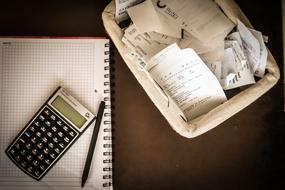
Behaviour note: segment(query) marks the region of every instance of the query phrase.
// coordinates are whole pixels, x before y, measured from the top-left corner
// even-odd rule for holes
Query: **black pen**
[[[101,101],[97,115],[95,124],[91,140],[88,152],[82,177],[81,186],[82,187],[83,187],[88,177],[89,172],[92,159],[97,138],[100,126],[104,111],[105,107],[105,102],[103,101]]]

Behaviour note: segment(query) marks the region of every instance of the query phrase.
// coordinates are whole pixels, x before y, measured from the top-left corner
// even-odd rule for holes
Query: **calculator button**
[[[30,140],[34,143],[35,143],[39,140],[35,137],[34,137]]]
[[[52,133],[50,131],[49,133],[48,131],[47,136],[52,137]]]
[[[59,148],[55,148],[54,150],[58,155],[60,153],[60,149]]]
[[[10,152],[12,155],[16,155],[14,154],[16,153],[14,149],[11,149]]]
[[[51,153],[50,156],[51,158],[55,159],[56,155],[53,153]]]
[[[26,161],[22,161],[21,164],[21,166],[26,167],[27,166],[27,162]]]
[[[17,149],[20,149],[20,144],[18,143],[16,143],[15,146]]]
[[[26,141],[22,136],[19,140],[23,143],[27,142]]]
[[[46,128],[42,126],[41,129],[41,131],[46,132]]]
[[[38,166],[39,164],[40,163],[36,160],[35,160],[32,162],[34,166]]]
[[[52,124],[48,121],[45,122],[46,126],[50,127],[51,125]]]
[[[69,134],[71,137],[74,137],[75,135],[73,131],[70,131]]]
[[[44,171],[45,170],[45,166],[44,165],[40,165],[40,169]]]
[[[54,148],[54,144],[50,142],[49,144],[48,142],[48,146],[51,148]]]
[[[70,139],[67,137],[65,137],[64,140],[66,143],[69,143]]]
[[[56,119],[57,118],[53,115],[51,115],[50,118],[55,121]]]
[[[21,158],[18,154],[16,157],[15,155],[15,160],[18,161],[22,160],[21,159]]]
[[[44,112],[46,115],[50,115],[50,114],[49,110],[45,110]]]
[[[63,127],[64,131],[68,131],[68,127],[66,126]]]
[[[32,146],[31,143],[28,143],[24,146],[28,149],[31,149]]]
[[[61,121],[57,121],[57,124],[60,126],[62,126],[62,122]]]
[[[33,132],[35,132],[35,128],[32,126],[31,125],[30,130]]]
[[[40,172],[39,171],[35,171],[35,175],[38,176],[40,176]]]
[[[49,149],[48,148],[44,148],[44,150],[43,150],[45,154],[48,154],[49,153]]]
[[[51,163],[49,159],[45,159],[45,163],[49,165]]]
[[[38,128],[40,125],[41,124],[37,121],[35,121],[34,123]]]
[[[23,156],[27,154],[27,150],[23,149],[19,152],[23,155]]]
[[[30,161],[34,158],[29,154],[29,155],[26,156],[27,160]]]
[[[51,129],[55,132],[57,131],[57,129],[54,125]]]
[[[60,141],[59,145],[61,148],[65,148],[65,145],[61,142]]]
[[[43,160],[45,158],[43,154],[39,154],[38,156],[39,160]]]
[[[58,143],[59,141],[57,137],[54,137],[53,140],[55,143]]]
[[[25,134],[28,138],[29,137],[32,135],[27,131],[26,130]]]
[[[63,133],[62,132],[58,132],[58,136],[61,137],[63,137]]]
[[[32,151],[32,152],[35,156],[38,152],[38,150],[34,148]]]
[[[45,119],[45,117],[41,115],[40,114],[39,119],[42,121],[46,120]]]
[[[31,173],[33,172],[33,168],[34,167],[30,166],[26,169]]]
[[[48,139],[45,137],[43,137],[42,140],[44,143],[47,143]]]
[[[41,137],[43,135],[39,132],[38,132],[35,134],[39,137]]]
[[[37,145],[38,148],[42,149],[43,147],[43,143],[41,142],[40,141]]]

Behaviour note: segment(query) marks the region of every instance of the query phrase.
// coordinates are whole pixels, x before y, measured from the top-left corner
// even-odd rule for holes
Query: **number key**
[[[55,132],[57,131],[57,129],[54,125],[51,129]]]
[[[60,131],[59,133],[58,131],[58,136],[61,137],[63,137],[63,133]]]
[[[50,142],[49,144],[48,142],[48,146],[51,148],[54,148],[54,144]]]
[[[68,131],[68,127],[66,126],[63,127],[64,131]]]
[[[50,131],[49,133],[48,131],[47,136],[52,137],[52,133]]]
[[[32,154],[31,156],[30,154],[26,156],[27,160],[30,161],[33,159]]]
[[[43,150],[45,154],[48,154],[49,153],[49,149],[48,148],[44,148],[44,150]]]
[[[31,173],[33,172],[33,167],[31,166],[26,169]]]
[[[34,143],[35,143],[39,140],[35,137],[34,137],[30,140]]]

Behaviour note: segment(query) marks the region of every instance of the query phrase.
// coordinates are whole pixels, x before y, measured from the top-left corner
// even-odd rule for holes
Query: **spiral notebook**
[[[5,150],[14,138],[55,89],[59,86],[66,88],[71,93],[91,111],[96,114],[101,100],[106,101],[106,106],[95,149],[91,168],[89,173],[89,177],[83,189],[112,189],[112,140],[110,79],[109,66],[109,40],[101,38],[24,38],[0,38],[0,153],[0,189],[81,189],[81,178],[93,130],[94,122],[81,136],[47,174],[41,181],[36,181],[25,174],[12,163],[5,154]]]

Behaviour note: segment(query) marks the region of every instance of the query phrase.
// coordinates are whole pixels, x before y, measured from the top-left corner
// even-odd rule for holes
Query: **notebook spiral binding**
[[[104,100],[106,104],[105,108],[104,119],[104,126],[103,133],[104,131],[103,141],[104,139],[103,148],[104,148],[103,157],[104,157],[103,162],[104,165],[103,170],[104,175],[103,176],[104,184],[103,182],[103,187],[109,187],[113,186],[113,178],[112,174],[113,168],[112,166],[113,162],[113,157],[112,159],[113,153],[112,149],[113,145],[112,140],[113,140],[112,131],[112,120],[111,115],[112,117],[111,109],[113,108],[111,104],[112,100],[111,95],[112,92],[113,94],[112,88],[112,84],[110,80],[113,78],[110,60],[109,57],[110,53],[109,49],[110,47],[110,43],[106,43],[104,48],[109,48],[107,49],[109,50],[104,52],[105,57],[104,61],[106,64],[105,68],[104,66],[104,71],[106,71],[106,74],[104,74],[104,93],[105,95]]]

